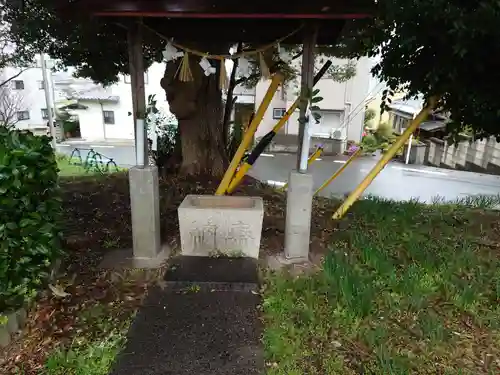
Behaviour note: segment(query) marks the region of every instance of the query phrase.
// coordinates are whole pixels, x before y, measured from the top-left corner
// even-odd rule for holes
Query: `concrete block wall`
[[[341,140],[337,140],[329,138],[311,137],[309,153],[313,153],[319,145],[323,145],[323,155],[338,155],[343,153],[346,149],[346,142]],[[277,134],[267,149],[268,152],[273,152],[296,153],[298,150],[298,136],[289,134]]]
[[[500,170],[500,145],[493,136],[487,139],[479,140],[473,142],[466,140],[456,145],[448,145],[445,141],[433,138],[428,141],[428,151],[427,149],[425,164],[441,167],[487,173],[499,174]]]

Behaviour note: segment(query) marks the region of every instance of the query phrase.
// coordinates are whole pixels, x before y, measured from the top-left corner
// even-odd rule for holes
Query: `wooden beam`
[[[319,14],[302,14],[280,13],[202,13],[192,13],[174,12],[160,11],[156,12],[142,11],[111,11],[100,11],[92,12],[92,14],[96,16],[119,17],[153,17],[174,18],[197,19],[305,19],[331,20],[338,19],[356,19],[374,17],[367,12],[357,13]]]
[[[145,120],[146,114],[146,103],[145,90],[144,73],[145,75],[142,41],[142,20],[138,20],[140,21],[131,23],[128,32],[128,42],[129,68],[131,79],[131,87],[133,114],[136,153],[139,147],[143,148],[144,157],[144,161],[147,165],[148,157],[148,148],[146,132],[146,128],[143,129],[143,134],[138,134],[137,129],[137,120]],[[144,141],[142,145],[138,145],[138,141],[142,138]]]
[[[299,106],[300,111],[299,118],[299,131],[298,142],[297,165],[297,171],[304,173],[307,172],[308,146],[308,142],[306,142],[307,149],[304,150],[304,141],[308,134],[306,134],[308,126],[306,122],[306,115],[309,97],[314,85],[315,49],[318,31],[317,25],[313,24],[308,24],[303,31],[304,33],[303,50],[301,76],[301,100]]]

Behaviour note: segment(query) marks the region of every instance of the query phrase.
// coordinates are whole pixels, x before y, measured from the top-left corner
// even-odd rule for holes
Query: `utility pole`
[[[52,146],[55,153],[56,149],[56,133],[54,125],[53,114],[53,110],[49,85],[47,72],[47,68],[44,53],[41,53],[40,56],[42,73],[43,77],[43,84],[47,111],[49,124],[50,133],[52,137]]]

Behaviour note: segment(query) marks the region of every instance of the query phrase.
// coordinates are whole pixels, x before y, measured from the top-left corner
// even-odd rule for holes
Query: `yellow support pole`
[[[253,166],[247,163],[244,163],[236,173],[229,184],[227,188],[227,192],[230,193],[237,187],[243,178],[250,169]],[[272,130],[275,134],[283,127],[286,122],[297,108],[300,102],[300,98],[297,98],[296,100],[290,107],[282,117],[275,125]]]
[[[312,153],[308,160],[308,166],[318,159],[321,154],[324,148],[318,147],[313,154]],[[283,187],[278,190],[282,191],[285,191],[288,185],[288,181]]]
[[[272,130],[275,134],[276,133],[281,129],[291,116],[298,107],[300,103],[300,97],[296,99],[296,100],[279,120],[273,128]]]
[[[361,154],[362,150],[360,147],[356,152],[351,155],[351,156],[341,168],[337,170],[334,174],[321,185],[314,194],[315,195],[319,194],[323,189],[324,189],[335,179],[346,169],[349,164]]]
[[[263,150],[269,143],[281,128],[282,128],[293,113],[299,106],[301,100],[300,95],[283,116],[275,125],[272,130],[263,137],[254,149],[252,153],[249,157],[255,156],[252,162],[245,162],[234,175],[226,191],[227,193],[231,193],[239,184],[243,178],[250,169],[255,161]],[[329,59],[314,77],[314,85],[320,80],[332,64],[332,63]]]
[[[332,217],[332,219],[341,219],[352,205],[361,195],[397,152],[405,143],[410,136],[427,117],[435,107],[437,101],[437,97],[431,97],[427,105],[420,112],[405,131],[388,150],[384,153],[382,157],[364,179],[351,193],[343,203],[337,210]]]
[[[227,193],[229,194],[233,192],[251,168],[253,166],[247,163],[243,163],[239,168],[235,174],[234,177],[231,181],[227,189]]]
[[[283,80],[283,75],[277,72],[273,77],[270,85],[262,101],[239,146],[215,194],[218,195],[224,195],[243,156],[246,150],[250,144],[257,129],[266,111],[267,110],[274,95]]]

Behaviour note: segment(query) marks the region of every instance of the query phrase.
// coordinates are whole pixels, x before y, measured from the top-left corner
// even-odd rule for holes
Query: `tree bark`
[[[222,176],[228,164],[224,141],[224,130],[222,122],[222,92],[219,86],[219,74],[213,74],[206,76],[199,64],[200,58],[189,54],[190,69],[193,77],[193,81],[185,82],[180,81],[177,72],[182,59],[178,59],[167,63],[164,76],[161,81],[161,85],[165,92],[172,113],[177,117],[181,140],[182,158],[181,173],[190,174],[208,174],[214,176]],[[200,50],[208,50],[214,53],[226,53],[230,46],[219,46],[216,51],[206,46]],[[212,64],[221,63],[210,60]]]

